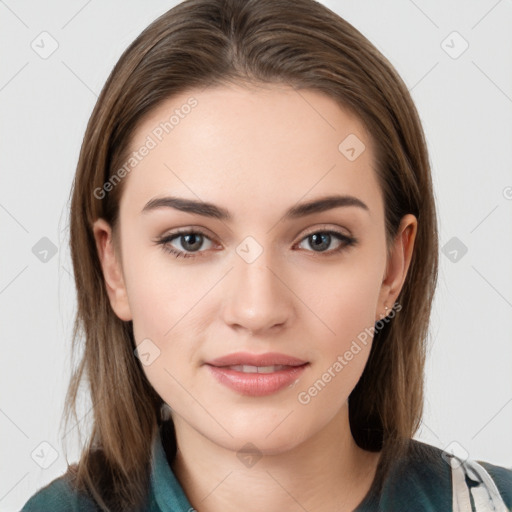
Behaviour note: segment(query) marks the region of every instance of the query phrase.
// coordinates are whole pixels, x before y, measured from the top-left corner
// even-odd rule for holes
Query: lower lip
[[[241,394],[251,396],[264,396],[272,394],[294,383],[302,374],[309,363],[303,365],[292,367],[270,373],[245,373],[233,370],[226,367],[207,366],[217,380],[231,389]]]

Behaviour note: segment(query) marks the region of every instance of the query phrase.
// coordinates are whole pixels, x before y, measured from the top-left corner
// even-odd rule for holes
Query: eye
[[[155,241],[157,244],[162,246],[163,250],[177,257],[201,257],[206,250],[200,250],[206,240],[212,243],[211,239],[201,230],[193,230],[189,229],[171,233]],[[313,250],[308,252],[326,253],[328,255],[340,252],[346,248],[357,243],[356,239],[333,230],[313,231],[304,237],[298,245],[302,244],[306,241]],[[330,250],[325,250],[330,247],[333,241],[337,241],[339,245],[335,248]],[[178,242],[181,248],[177,248],[171,244]]]
[[[177,257],[196,257],[195,253],[200,253],[196,256],[201,256],[203,251],[199,251],[205,239],[211,241],[207,235],[201,231],[197,230],[184,230],[182,231],[174,232],[156,241],[157,244],[162,245],[162,247],[165,251],[170,253]],[[182,249],[177,249],[170,244],[176,239],[180,244]]]
[[[357,243],[356,239],[343,234],[337,231],[331,230],[325,231],[316,231],[309,234],[300,242],[301,244],[306,241],[310,247],[314,248],[313,252],[327,253],[329,254],[341,252],[344,249]],[[338,247],[327,251],[326,249],[330,246],[333,240],[337,240],[339,244]]]

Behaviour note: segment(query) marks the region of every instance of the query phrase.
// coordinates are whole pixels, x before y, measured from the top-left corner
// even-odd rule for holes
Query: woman
[[[77,465],[34,495],[22,510],[307,510],[311,511],[392,510],[512,510],[512,469],[458,458],[413,438],[422,416],[425,348],[438,264],[437,222],[426,144],[417,112],[407,89],[388,61],[353,26],[313,0],[186,0],[157,19],[125,51],[106,82],[87,127],[73,187],[71,210],[71,247],[78,298],[74,348],[83,334],[86,348],[68,389],[66,419],[72,419],[82,378],[89,383],[94,413],[93,431]]]

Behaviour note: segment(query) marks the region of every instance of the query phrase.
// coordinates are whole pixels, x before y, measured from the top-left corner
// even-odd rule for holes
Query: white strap
[[[453,512],[509,512],[492,478],[482,465],[475,461],[469,460],[464,461],[453,455],[449,458],[452,470],[452,482]],[[480,483],[470,488],[465,481],[466,473],[472,480],[480,482]],[[472,508],[470,496],[472,495],[474,503],[474,508]]]
[[[465,481],[465,473],[462,468],[460,459],[456,457],[450,457],[450,463],[452,470],[452,504],[453,512],[471,512],[472,510],[471,506],[470,493],[469,489]]]

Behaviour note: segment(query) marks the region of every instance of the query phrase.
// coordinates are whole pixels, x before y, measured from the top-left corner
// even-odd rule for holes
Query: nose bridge
[[[284,283],[285,279],[280,275],[281,271],[278,258],[272,248],[264,247],[252,237],[247,237],[237,246],[234,261],[234,267],[230,275],[228,283],[227,301],[225,305],[225,321],[230,324],[236,324],[254,332],[286,322],[291,311],[290,293]]]

